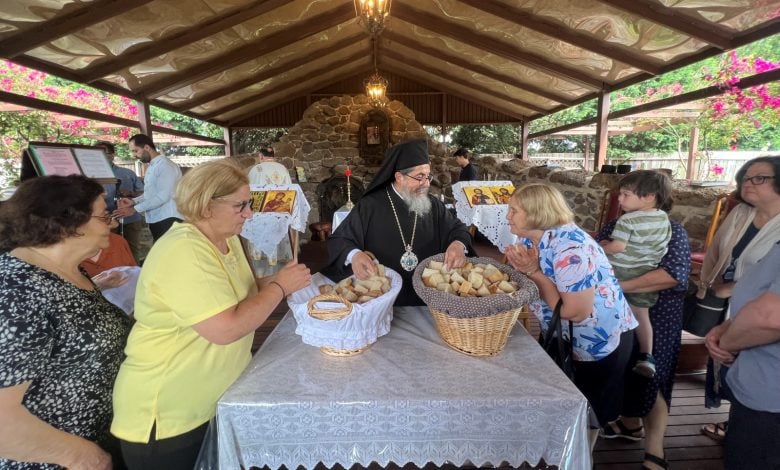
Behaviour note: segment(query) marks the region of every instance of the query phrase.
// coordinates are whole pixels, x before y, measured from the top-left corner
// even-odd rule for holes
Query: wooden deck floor
[[[729,408],[728,403],[716,410],[711,410],[704,407],[704,373],[688,375],[678,375],[673,392],[672,406],[665,441],[666,457],[672,470],[722,470],[723,447],[700,433],[701,425],[726,420]],[[609,470],[640,469],[643,455],[642,442],[630,442],[617,439],[611,440],[600,439],[594,451],[594,470]],[[327,256],[325,252],[324,242],[311,242],[302,246],[299,259],[315,273],[325,265]],[[253,351],[256,351],[288,310],[287,305],[282,303],[268,320],[256,331]],[[489,256],[500,261],[502,256],[493,246],[478,243],[475,248],[480,256]],[[530,330],[531,334],[538,334],[538,325],[533,318]],[[696,343],[696,338],[686,337],[685,343],[689,345]]]

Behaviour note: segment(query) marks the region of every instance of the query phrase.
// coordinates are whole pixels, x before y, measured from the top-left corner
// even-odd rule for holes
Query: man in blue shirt
[[[144,214],[154,240],[158,239],[177,221],[182,221],[182,216],[178,211],[174,199],[176,186],[182,175],[180,168],[168,158],[158,152],[151,138],[143,134],[137,134],[129,139],[129,148],[134,157],[142,162],[149,164],[145,177],[145,190],[143,195],[131,199],[122,197],[118,204],[119,208],[117,212],[119,216],[126,217],[138,212]]]
[[[780,433],[780,271],[780,241],[759,262],[747,270],[735,286],[730,301],[731,318],[708,333],[705,343],[713,359],[725,364],[731,364],[726,380],[731,407],[725,441],[725,466],[726,470],[743,469],[780,469],[780,449],[777,444]]]
[[[119,191],[117,195],[117,185],[113,184],[103,185],[106,192],[105,198],[108,211],[112,213],[117,209],[116,201],[121,197],[136,197],[143,194],[144,186],[143,180],[131,170],[117,166],[114,162],[116,149],[113,143],[101,141],[95,145],[102,147],[111,166],[112,171],[119,181]],[[141,246],[141,235],[145,225],[140,214],[136,213],[120,219],[121,223],[120,233],[127,240],[136,261],[140,261],[143,257]]]

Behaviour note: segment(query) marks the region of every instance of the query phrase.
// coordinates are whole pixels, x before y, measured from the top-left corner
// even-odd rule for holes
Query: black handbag
[[[704,337],[710,330],[724,321],[728,305],[728,299],[716,297],[712,291],[708,289],[704,297],[700,299],[696,296],[696,292],[687,295],[684,302],[683,313],[683,329],[688,332],[697,336]]]
[[[562,324],[560,316],[560,312],[563,301],[559,300],[554,310],[550,325],[541,343],[543,348],[570,380],[574,381],[574,364],[573,345],[571,340],[573,337],[573,323],[569,320],[569,340],[564,339],[562,333]]]

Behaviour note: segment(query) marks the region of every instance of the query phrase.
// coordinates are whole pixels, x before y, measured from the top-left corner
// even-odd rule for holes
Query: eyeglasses
[[[744,177],[742,180],[743,184],[749,182],[755,186],[761,185],[770,179],[774,179],[775,177],[774,176],[756,175],[757,176],[748,177]]]
[[[237,202],[221,198],[223,197],[215,197],[211,199],[218,200],[224,202],[230,203],[230,206],[234,209],[236,213],[240,213],[244,211],[248,208],[251,208],[252,203],[252,199]]]
[[[429,174],[422,174],[415,176],[402,173],[403,175],[408,177],[417,181],[418,183],[423,184],[427,181],[429,183],[434,179],[433,175]]]
[[[117,217],[115,217],[107,213],[106,213],[102,215],[91,215],[91,217],[100,219],[107,225],[111,225],[112,221]]]

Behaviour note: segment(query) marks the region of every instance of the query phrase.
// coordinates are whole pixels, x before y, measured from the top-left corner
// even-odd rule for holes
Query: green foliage
[[[285,134],[287,130],[286,128],[248,128],[244,129],[238,129],[233,132],[233,143],[235,154],[239,154],[257,153],[262,149],[267,147],[272,143],[278,141],[279,137]]]
[[[518,151],[519,140],[518,135],[518,126],[506,124],[507,125],[485,125],[481,126],[473,125],[464,125],[454,127],[451,132],[452,146],[468,148],[471,152],[492,154],[499,153],[514,153]]]

